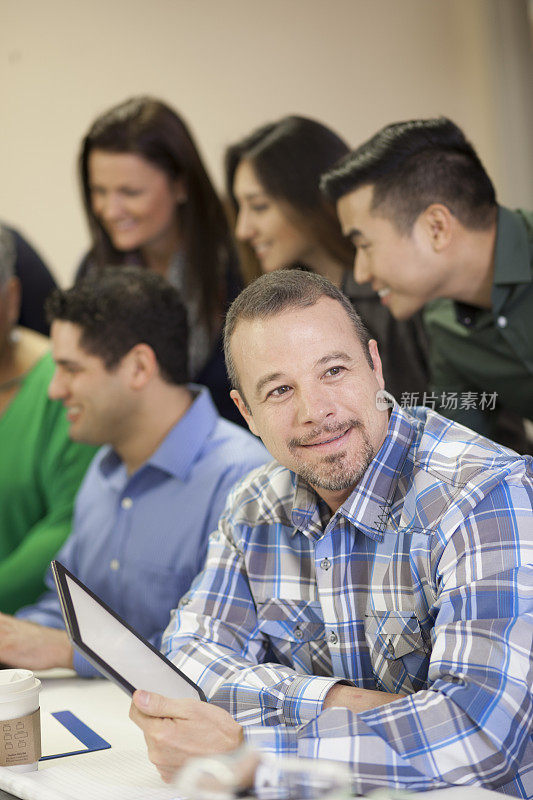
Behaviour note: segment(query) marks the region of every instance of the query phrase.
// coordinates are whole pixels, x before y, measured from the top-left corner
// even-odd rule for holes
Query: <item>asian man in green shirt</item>
[[[430,339],[432,393],[420,398],[396,398],[405,404],[424,404],[490,437],[528,453],[531,447],[524,435],[507,437],[498,421],[502,410],[508,419],[533,418],[533,214],[499,207],[494,187],[472,145],[456,125],[445,118],[396,123],[386,127],[346,157],[323,177],[322,186],[327,196],[336,203],[343,231],[357,246],[354,275],[358,283],[370,282],[392,314],[404,320],[425,306],[425,320]]]

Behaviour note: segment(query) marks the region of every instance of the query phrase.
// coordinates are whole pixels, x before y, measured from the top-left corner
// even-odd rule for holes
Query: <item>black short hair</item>
[[[336,202],[345,195],[366,185],[374,187],[372,208],[392,220],[400,232],[409,233],[418,217],[431,203],[443,203],[465,227],[472,229],[485,229],[493,223],[496,213],[496,197],[494,187],[473,147],[459,127],[449,119],[442,117],[434,119],[415,120],[387,125],[322,176],[321,189],[331,201]]]
[[[90,272],[87,277],[68,290],[55,290],[45,303],[49,324],[56,320],[71,322],[81,328],[80,346],[88,352],[101,358],[109,371],[115,369],[120,361],[136,344],[145,343],[152,348],[156,356],[162,378],[172,384],[185,384],[188,379],[188,336],[187,313],[178,291],[162,276],[142,267],[112,267]]]

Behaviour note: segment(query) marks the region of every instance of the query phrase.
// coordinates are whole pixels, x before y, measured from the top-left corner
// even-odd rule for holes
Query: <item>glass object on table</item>
[[[266,755],[260,756],[246,747],[233,754],[191,760],[179,773],[176,784],[179,795],[190,800],[233,800],[257,795],[262,800],[344,800],[352,796],[350,771],[345,763],[292,757],[278,758]]]

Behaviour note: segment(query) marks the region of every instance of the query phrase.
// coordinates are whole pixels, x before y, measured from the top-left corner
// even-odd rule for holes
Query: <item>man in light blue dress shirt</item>
[[[72,440],[104,445],[95,456],[77,496],[72,533],[56,557],[157,648],[171,612],[202,567],[209,534],[216,529],[228,493],[237,480],[270,458],[260,441],[241,428],[219,417],[207,389],[187,383],[187,315],[178,293],[163,278],[138,267],[110,270],[65,292],[57,291],[48,306],[52,324],[52,347],[56,368],[49,391],[51,397],[64,402]],[[58,598],[50,575],[46,577],[50,589],[33,605],[20,610],[16,618],[0,614],[0,661],[7,665],[37,669],[72,665],[81,676],[96,675],[94,668],[73,651],[64,630]]]

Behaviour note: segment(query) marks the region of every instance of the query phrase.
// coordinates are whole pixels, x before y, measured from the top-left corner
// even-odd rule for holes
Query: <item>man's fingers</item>
[[[178,717],[180,709],[180,701],[164,697],[156,693],[142,690],[136,690],[133,695],[133,701],[137,708],[147,716],[158,717]]]
[[[190,757],[234,751],[243,743],[243,728],[224,710],[216,706],[190,699],[177,700],[164,697],[156,693],[139,690],[134,693],[130,711],[130,718],[143,732],[147,745],[149,758],[158,769],[164,780],[168,781],[172,778],[174,771],[180,768]]]
[[[201,701],[192,699],[174,699],[163,696],[154,692],[149,692],[142,690],[136,690],[133,695],[133,702],[138,709],[145,715],[155,717],[167,717],[177,719],[189,719],[192,715],[197,714],[201,705]]]
[[[157,768],[162,779],[165,783],[171,783],[174,778],[176,774],[176,769],[169,769],[162,767],[157,767]]]

